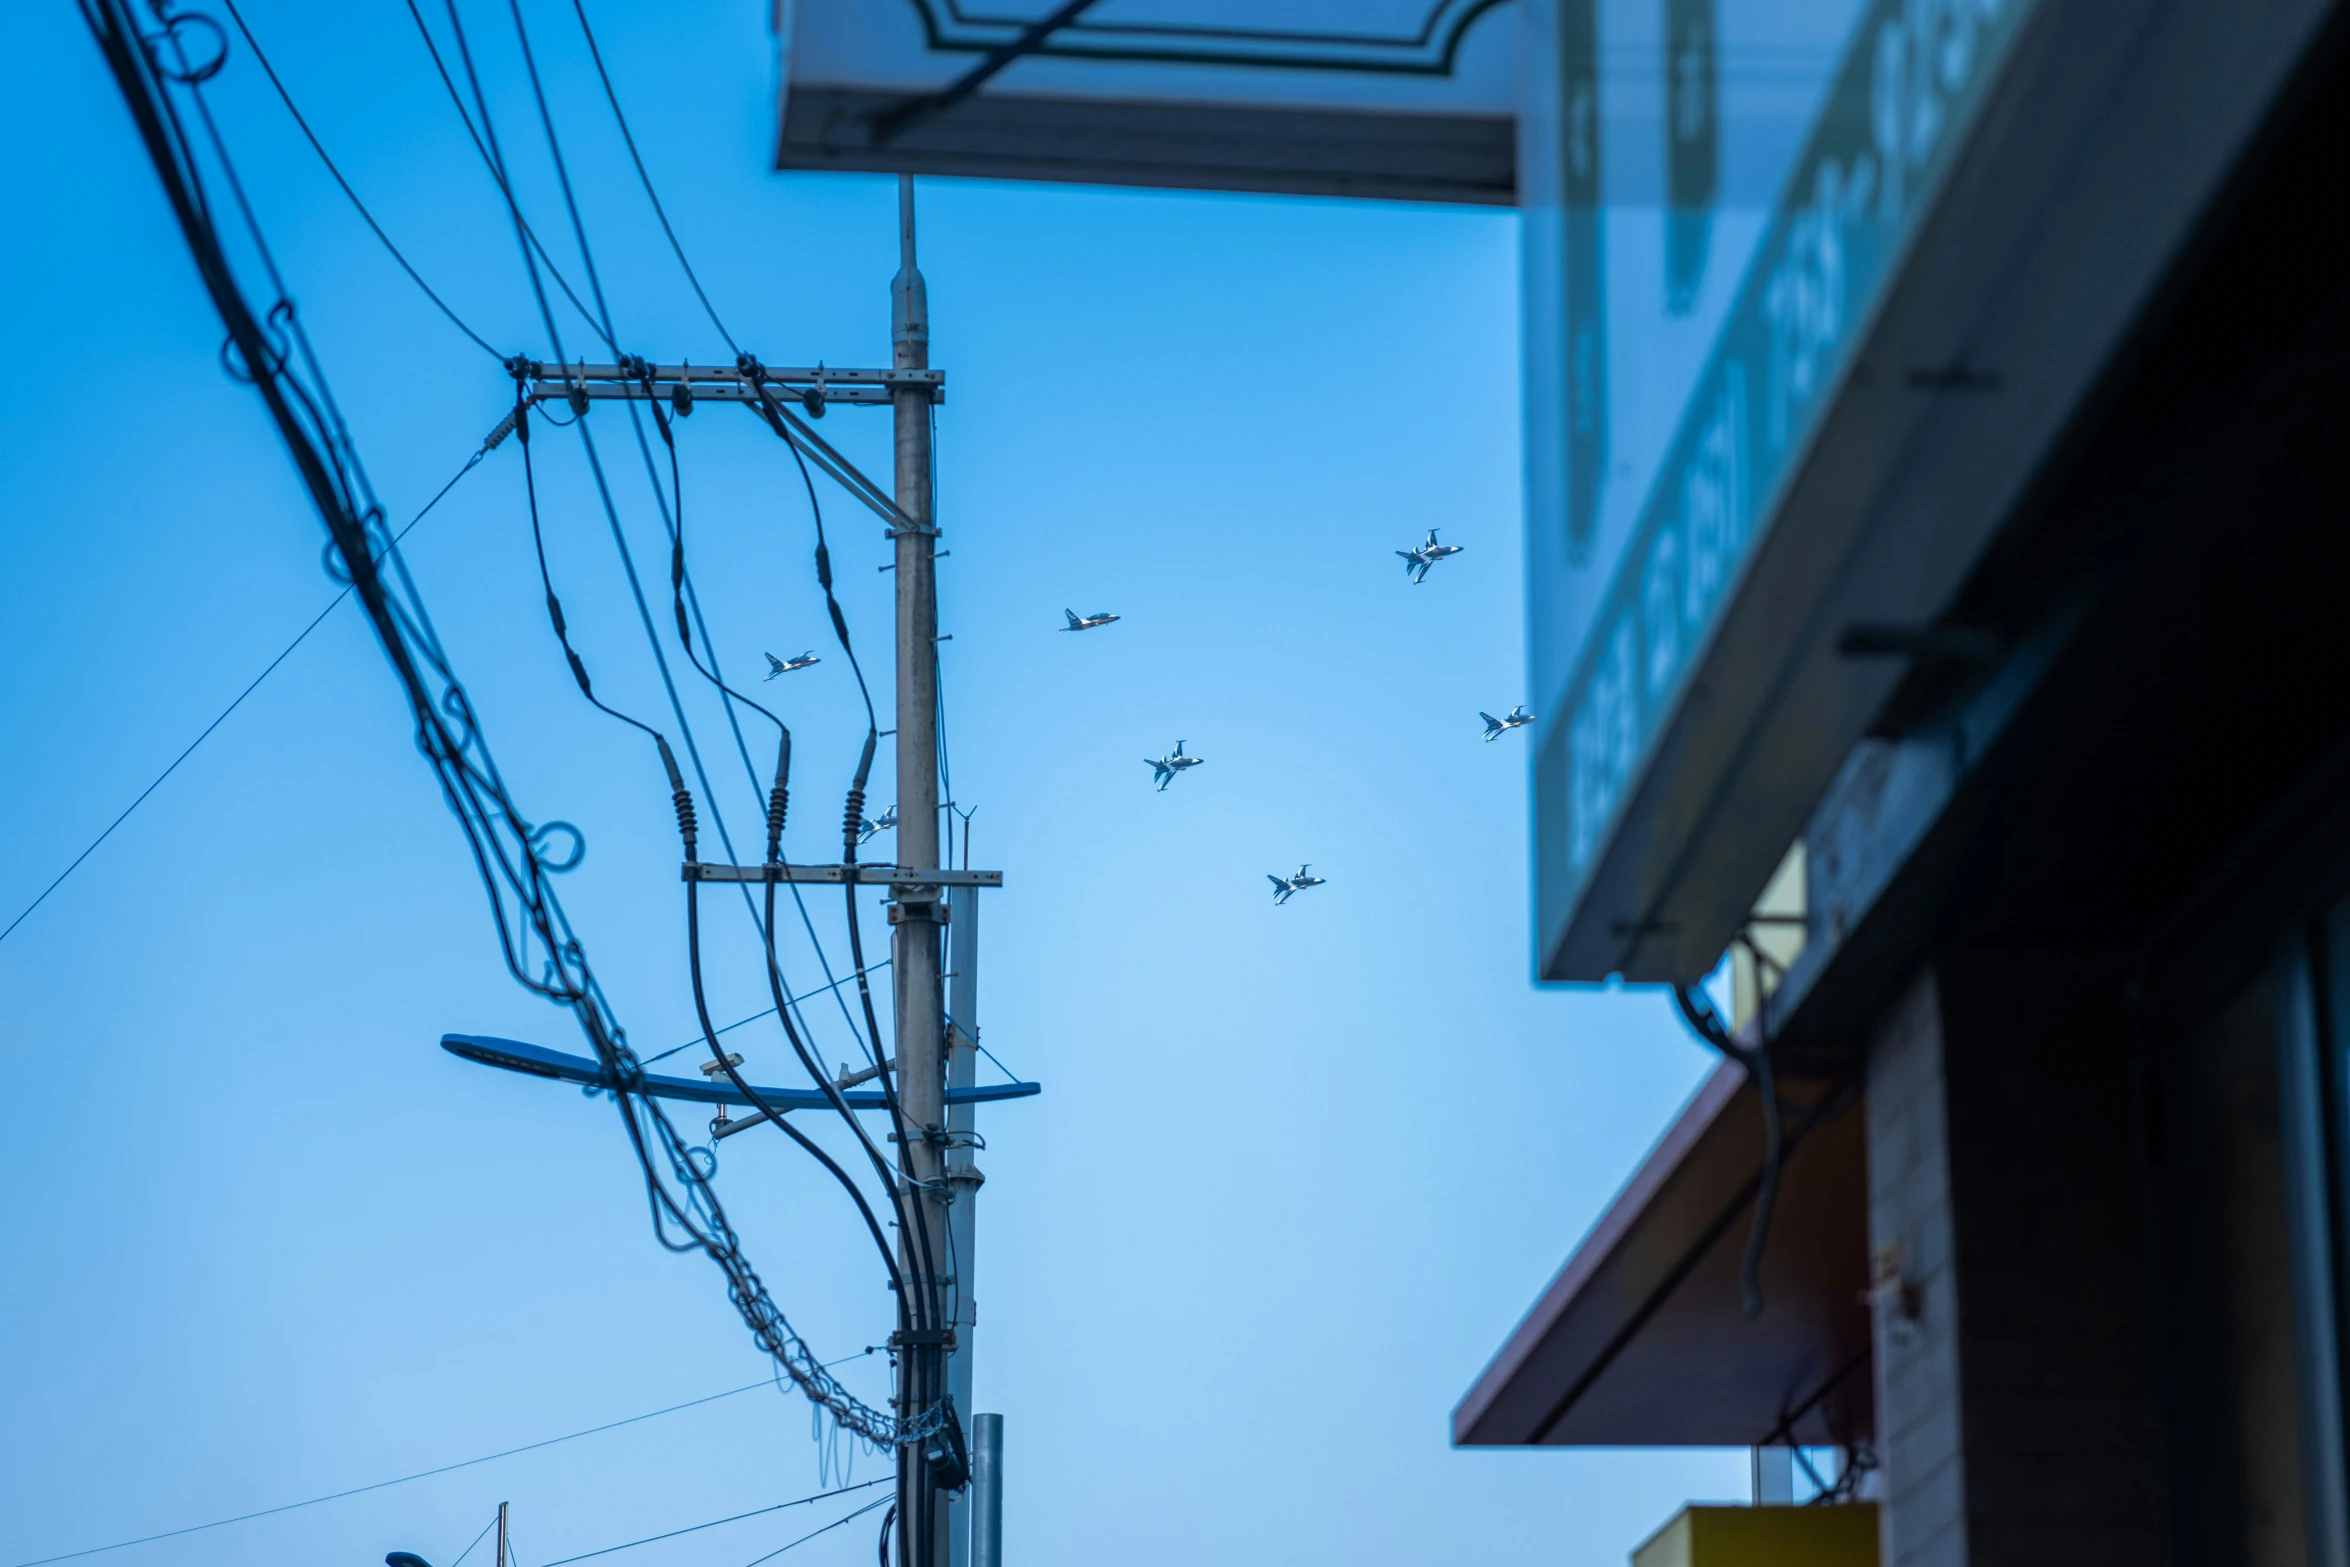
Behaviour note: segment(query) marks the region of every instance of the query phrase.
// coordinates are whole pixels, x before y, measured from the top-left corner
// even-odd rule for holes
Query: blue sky
[[[1020,1562],[1456,1561],[1519,1556],[1612,1565],[1686,1498],[1741,1493],[1744,1455],[1453,1452],[1448,1411],[1706,1067],[1658,997],[1530,984],[1523,737],[1481,745],[1476,714],[1523,699],[1514,216],[1499,212],[932,182],[920,198],[941,410],[942,620],[955,790],[977,813],[973,861],[1008,872],[984,910],[980,1021],[990,1046],[1046,1094],[986,1113],[977,1404],[1007,1416],[1009,1544]],[[0,1010],[14,1106],[0,1238],[0,1566],[379,1480],[745,1385],[764,1373],[710,1266],[657,1248],[609,1105],[451,1060],[434,1043],[451,1028],[580,1048],[570,1024],[505,978],[473,876],[362,620],[345,607],[0,949]],[[254,399],[218,369],[218,330],[97,55],[68,5],[19,16],[20,89],[8,96],[0,440],[0,919],[28,901],[330,598],[318,528]],[[669,208],[734,334],[771,362],[883,363],[895,233],[888,181],[766,172],[774,64],[757,0],[663,8],[598,0],[594,16]],[[564,897],[640,1050],[692,1033],[666,791],[645,748],[580,702],[545,626],[512,443],[416,530],[407,551],[526,810],[579,823],[590,846]],[[759,1392],[493,1465],[94,1561],[374,1561],[396,1546],[447,1562],[506,1498],[525,1567],[819,1490],[804,1403]],[[358,224],[240,50],[214,100],[380,491],[403,518],[454,472],[511,398],[503,373],[426,306]],[[543,347],[490,189],[396,0],[336,10],[252,0],[244,10],[348,174],[420,268],[493,343]],[[795,839],[820,845],[863,732],[847,670],[825,636],[797,478],[750,418],[712,408],[682,428],[689,538],[720,653],[736,671],[813,646],[826,662],[777,686],[798,735]],[[840,1202],[787,1146],[729,1141],[720,1181],[763,1276],[819,1349],[846,1356],[887,1332],[886,1292]],[[658,241],[561,4],[530,3],[621,334],[656,359],[725,357]],[[553,570],[601,691],[650,712],[659,688],[575,443],[539,444]],[[853,628],[884,679],[889,585],[878,526],[836,497],[827,508]],[[746,1562],[844,1509],[832,1502],[609,1558],[632,1567]],[[640,562],[658,580],[657,523],[618,418],[597,413]],[[732,1019],[764,1005],[742,923],[714,924],[715,1009]],[[748,786],[713,709],[692,711],[721,804],[749,832]],[[504,130],[527,142],[509,35],[476,7]],[[1393,554],[1433,524],[1468,551],[1409,588]],[[882,473],[886,416],[841,409],[825,430]],[[869,1518],[792,1553],[809,1566],[870,1560]],[[1141,762],[1181,738],[1208,762],[1160,795]],[[1330,881],[1277,910],[1262,877],[1304,859]],[[779,1037],[732,1035],[768,1080],[789,1080]],[[1063,607],[1127,617],[1083,638],[1055,634]],[[552,187],[534,162],[523,189],[554,243]],[[878,1395],[878,1356],[841,1370]]]

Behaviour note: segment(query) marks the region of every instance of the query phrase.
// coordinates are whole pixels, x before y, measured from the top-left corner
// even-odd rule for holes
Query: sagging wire
[[[417,0],[404,0],[434,66],[472,142],[488,170],[506,205],[518,213],[519,207],[500,161],[493,157],[465,104],[437,44],[417,5]],[[592,332],[598,328],[595,319],[539,241],[534,230],[525,222],[521,227],[528,243],[536,250],[549,275]],[[451,15],[454,23],[454,0],[451,0]],[[617,346],[607,342],[607,346],[617,353]]]
[[[642,1060],[647,1067],[703,1043],[702,1037],[698,1034],[693,1038]],[[717,1034],[724,1035],[773,1015],[774,1008],[769,1007],[717,1029]],[[827,989],[835,989],[849,981],[845,977],[825,986],[791,997],[795,1009],[803,1002],[813,998]],[[876,970],[890,966],[890,959],[876,965]]]
[[[752,355],[738,355],[737,368],[757,399],[751,406],[793,453],[809,498],[816,531],[815,567],[836,635],[850,663],[868,714],[868,734],[844,809],[843,864],[856,865],[866,789],[880,734],[870,693],[837,599],[819,500],[805,458],[766,386],[764,368]],[[911,1140],[928,1132],[911,1124],[902,1110],[879,1029],[866,972],[854,873],[844,883],[851,957],[884,1101],[900,1142],[900,1175],[904,1186],[916,1186],[911,1167]],[[936,1323],[942,1310],[938,1279],[927,1263],[934,1254],[925,1203],[911,1191],[901,1209],[912,1217],[917,1244],[910,1254],[928,1322]],[[917,1407],[944,1410],[941,1426],[956,1441],[951,1396],[934,1388],[937,1356],[910,1353],[902,1372],[906,1401]],[[921,1472],[929,1460],[922,1452],[900,1448],[901,1488],[914,1495],[917,1512],[907,1539],[928,1538],[933,1495]]]
[[[608,344],[615,343],[615,338],[607,302],[601,288],[600,278],[577,206],[557,135],[539,77],[523,20],[518,7],[510,7],[522,51],[545,132],[583,263],[586,267],[588,284],[596,306],[595,314],[590,315],[556,270],[524,219],[514,198],[511,181],[507,173],[503,153],[498,144],[493,121],[479,79],[472,62],[471,53],[455,8],[455,0],[448,0],[452,28],[458,44],[459,57],[475,96],[476,110],[480,117],[482,131],[475,137],[477,146],[488,163],[501,192],[506,198],[518,235],[523,239],[523,256],[526,266],[531,269],[533,288],[540,302],[541,314],[557,354],[561,354],[560,334],[547,310],[545,292],[538,284],[536,268],[532,264],[531,250],[536,249],[540,258],[547,260],[549,272],[595,328]],[[651,407],[659,431],[670,452],[672,475],[672,492],[675,497],[675,510],[661,498],[659,482],[654,472],[651,452],[645,441],[642,424],[638,421],[633,403],[630,408],[631,421],[655,496],[656,502],[663,513],[672,540],[672,581],[674,605],[680,638],[686,649],[690,661],[720,692],[727,701],[726,710],[729,726],[733,730],[739,750],[745,748],[739,724],[735,720],[732,704],[733,699],[743,700],[777,724],[779,732],[779,750],[776,780],[769,793],[769,815],[771,824],[779,827],[787,781],[790,741],[789,731],[779,718],[759,704],[729,687],[717,671],[715,648],[710,649],[711,665],[706,669],[694,652],[691,627],[686,610],[686,601],[692,590],[685,573],[682,522],[682,495],[674,433],[656,401]],[[634,565],[605,481],[600,462],[597,458],[592,438],[583,427],[582,437],[598,489],[619,551],[642,619],[675,714],[688,750],[690,760],[706,794],[714,794],[703,766],[690,723],[685,716],[676,691],[652,628]],[[777,1010],[782,1016],[786,1032],[803,1063],[809,1063],[813,1058],[798,1037],[792,1021],[793,1008],[785,993],[787,988],[781,984],[780,969],[773,936],[773,897],[770,885],[766,914],[763,920],[758,909],[753,906],[747,886],[740,889],[746,909],[759,931],[766,950],[767,963],[777,1000]],[[840,1178],[871,1223],[870,1212],[862,1196],[828,1159],[798,1134],[797,1130],[778,1120],[777,1124],[789,1135],[806,1146]],[[410,10],[444,80],[454,96],[454,82],[448,78],[445,64],[441,60],[431,38],[429,29],[424,26],[420,13],[416,12],[413,0],[410,0]],[[889,1188],[886,1162],[878,1157],[863,1129],[846,1108],[842,1103],[842,1113],[874,1159],[876,1170],[882,1174],[885,1188]],[[830,965],[823,957],[820,940],[816,936],[813,924],[806,911],[804,901],[794,886],[794,899],[799,908],[812,945],[816,949],[819,961],[830,980]],[[717,829],[731,859],[735,856],[723,814],[713,809],[713,824]],[[580,679],[583,691],[589,693],[591,702],[595,700],[586,682],[584,671],[566,643],[566,652],[571,658],[575,674]],[[586,413],[585,402],[574,386],[572,402],[575,424]],[[522,398],[521,380],[526,369],[534,373],[538,368],[517,362],[514,367],[517,378],[518,409]],[[642,366],[647,392],[651,393],[650,368],[642,360],[620,355],[624,362]],[[821,1087],[827,1084],[828,1080],[819,1067],[809,1066],[811,1077]],[[667,750],[666,743],[662,741],[664,764],[671,767],[674,778],[674,763]],[[464,105],[461,100],[457,104],[461,117],[465,117],[470,135],[472,131],[472,118],[464,115]],[[700,620],[700,611],[697,597],[693,607],[692,621],[697,624]],[[534,497],[533,506],[534,540],[538,532],[537,520]],[[737,1076],[735,1080],[738,1087],[746,1090],[746,1097],[755,1097],[747,1093],[748,1086]],[[696,892],[694,918],[698,923],[698,888]],[[723,1051],[713,1051],[717,1058],[724,1061]],[[549,593],[551,611],[554,603],[551,587]],[[844,1002],[843,1007],[844,1021],[849,1020]],[[744,756],[745,766],[750,767],[747,751]],[[771,849],[770,861],[778,857]],[[900,1290],[900,1299],[904,1299],[907,1292]],[[860,959],[858,966],[860,971],[864,968]],[[528,416],[518,412],[518,419]],[[559,610],[554,610],[555,614],[559,621]],[[705,627],[704,642],[708,641]],[[852,1020],[850,1031],[855,1032]],[[698,953],[698,929],[696,949]],[[806,1027],[803,1019],[800,1027]]]
[[[573,1011],[608,1078],[641,1171],[658,1240],[672,1250],[701,1250],[724,1270],[737,1308],[761,1345],[803,1391],[864,1438],[884,1446],[909,1446],[944,1428],[951,1416],[943,1402],[890,1415],[862,1403],[834,1380],[794,1331],[752,1269],[715,1193],[659,1105],[638,1092],[643,1074],[551,886],[534,834],[508,794],[472,706],[438,642],[395,546],[387,552],[402,587],[396,598],[375,563],[381,514],[299,322],[272,267],[279,298],[260,316],[246,300],[213,222],[197,161],[167,84],[182,86],[203,115],[201,84],[225,63],[226,37],[207,17],[200,20],[221,40],[217,55],[200,65],[189,62],[181,31],[197,18],[157,4],[162,33],[144,36],[124,0],[78,0],[150,156],[194,261],[247,374],[278,429],[408,700],[420,749],[431,762],[489,894],[505,960],[517,983]],[[237,189],[232,162],[215,132],[212,146],[233,192]],[[533,947],[545,956],[545,974],[533,975],[523,958]],[[239,201],[258,249],[267,254],[248,205]],[[669,1167],[665,1182],[648,1143],[657,1141]],[[178,69],[165,65],[162,47],[170,47]],[[508,925],[507,897],[513,897],[515,924]]]
[[[683,709],[644,596],[641,583],[592,436],[581,417],[587,409],[583,390],[573,381],[570,401],[589,466],[643,626],[690,761],[705,795],[712,800],[713,823],[731,859],[733,851],[723,812],[718,810],[692,729]],[[513,195],[504,154],[455,1],[448,0],[447,8],[458,53],[480,117],[483,150],[506,200],[522,258],[543,323],[560,362],[562,343],[534,255],[535,240]],[[521,396],[521,381],[541,373],[542,367],[518,355],[507,362]],[[584,257],[587,249],[584,228],[578,228],[576,204],[570,207]],[[569,203],[571,187],[564,173],[564,190]],[[592,258],[588,258],[591,286],[595,286]],[[562,170],[559,147],[555,152],[559,174]],[[610,342],[607,313],[605,337]],[[539,104],[545,117],[543,93]],[[602,305],[600,286],[596,296]],[[533,68],[534,89],[538,82]],[[546,123],[552,138],[550,118]]]
[[[868,733],[844,808],[844,865],[856,865],[867,786],[879,736],[876,710],[837,597],[819,497],[805,459],[766,387],[764,367],[753,357],[744,354],[737,365],[757,399],[750,406],[792,452],[810,503],[816,538],[814,561],[816,574],[837,639],[848,659],[868,716]],[[855,880],[845,882],[852,964],[878,1079],[891,1122],[901,1137],[912,1135],[901,1109],[878,1024],[864,960]],[[927,1227],[920,1203],[912,1204],[925,1255],[929,1254]]]
[[[771,882],[767,900],[767,918],[760,922],[760,934],[765,945],[770,983],[774,993],[779,1016],[795,1051],[809,1071],[811,1077],[835,1102],[843,1118],[865,1146],[877,1172],[883,1179],[884,1187],[899,1199],[896,1205],[902,1220],[910,1216],[914,1229],[923,1237],[923,1249],[917,1257],[928,1257],[927,1226],[922,1204],[916,1199],[909,1202],[898,1185],[893,1185],[889,1178],[887,1163],[873,1146],[867,1134],[849,1110],[844,1099],[830,1089],[829,1081],[799,1038],[793,1025],[784,987],[781,983],[779,964],[775,950],[772,931],[773,895]],[[509,0],[509,12],[512,17],[536,104],[572,227],[575,239],[580,251],[591,295],[595,303],[597,314],[607,341],[613,340],[614,336],[608,303],[601,285],[599,272],[595,264],[590,244],[578,208],[574,191],[553,122],[551,113],[536,66],[524,23],[517,0]],[[693,742],[690,723],[685,716],[667,666],[667,662],[660,650],[657,636],[654,634],[634,565],[612,501],[602,468],[596,454],[593,440],[583,426],[582,433],[583,445],[608,519],[634,594],[645,629],[683,735],[694,758],[697,774],[702,780],[705,792],[709,791],[708,779],[701,769],[698,748]],[[818,1158],[850,1194],[879,1240],[878,1228],[861,1193],[847,1176],[805,1136],[773,1113],[772,1108],[759,1101],[758,1097],[749,1091],[749,1086],[728,1062],[727,1053],[718,1045],[713,1034],[710,1040],[713,1059],[734,1082],[737,1088],[756,1104],[763,1114],[795,1141]],[[897,1292],[900,1308],[911,1325],[925,1329],[931,1328],[936,1318],[935,1300],[936,1286],[926,1266],[917,1267],[917,1287],[909,1290],[893,1265],[892,1269],[893,1279],[898,1286]],[[771,796],[769,812],[771,847],[770,860],[775,860],[774,840],[780,837],[781,819],[785,788],[784,775],[788,767],[789,747],[789,734],[778,721],[778,728],[783,732],[779,748],[779,767],[776,784]],[[481,93],[478,76],[475,72],[460,29],[458,33],[461,61],[465,64],[469,83],[473,86],[489,147],[503,168],[503,156],[499,154],[493,126],[486,102]],[[690,652],[690,630],[683,608],[684,575],[683,568],[681,519],[672,519],[674,591],[678,599],[678,622],[681,633],[687,635]],[[696,980],[699,981],[698,880],[688,882],[690,939],[696,967]],[[855,888],[853,882],[844,887],[849,899],[852,925],[850,934],[853,960],[860,973],[864,968],[860,936],[855,924]],[[678,785],[678,797],[680,802],[681,826],[685,833],[688,864],[694,860],[694,850],[689,798]],[[852,798],[860,798],[865,774],[870,765],[874,729],[868,693],[869,732],[866,759],[860,770],[857,788],[852,790]],[[888,1079],[884,1064],[883,1079],[884,1097],[895,1117],[897,1113],[894,1090]],[[731,842],[724,828],[723,813],[716,813],[713,820],[726,844],[730,860],[735,857]],[[877,1057],[883,1054],[879,1039],[877,1022],[873,1018],[868,1000],[868,1025],[872,1033]],[[555,343],[559,355],[561,351],[560,338],[551,317],[547,315],[546,322],[551,338]],[[674,441],[656,404],[654,408],[656,420],[662,422],[664,437],[671,439],[673,464],[675,459]],[[845,623],[835,603],[833,610],[836,625],[845,633]],[[575,389],[573,406],[575,414],[585,413]],[[648,447],[643,452],[649,470],[651,466],[650,451]],[[455,24],[455,0],[450,0],[453,27]],[[860,989],[869,995],[869,987],[860,980]],[[641,425],[637,425],[640,447],[643,442]],[[515,215],[519,232],[520,216],[518,210]],[[527,246],[524,259],[529,262]],[[712,679],[723,688],[723,682]],[[540,296],[543,303],[544,295],[541,289]],[[704,1030],[708,1032],[706,1017]],[[649,366],[646,373],[649,382]],[[696,668],[701,668],[697,659]]]
[[[714,308],[670,222],[632,134],[581,1],[573,0],[573,9],[614,118],[653,211],[672,250],[703,309],[730,352],[742,352]]]
[[[780,845],[787,812],[791,734],[780,717],[727,684],[713,666],[705,668],[693,645],[693,622],[686,607],[687,573],[681,474],[674,431],[655,396],[651,365],[631,356],[622,362],[638,376],[658,433],[670,455],[671,503],[663,507],[672,541],[671,577],[675,625],[689,662],[723,695],[743,702],[775,724],[780,736],[777,769],[768,800],[766,865],[781,865]],[[832,1158],[780,1116],[742,1077],[732,1057],[718,1044],[703,997],[698,908],[699,881],[689,875],[687,886],[690,963],[697,1008],[715,1065],[765,1118],[816,1158],[847,1190],[883,1250],[902,1309],[912,1311],[912,1326],[932,1327],[929,1291],[907,1291],[864,1195]],[[765,951],[766,970],[778,1020],[797,1059],[858,1141],[904,1222],[910,1217],[917,1231],[924,1225],[919,1201],[908,1206],[900,1181],[800,1034],[781,971],[774,935],[775,879],[766,880],[764,917],[757,920]],[[591,259],[588,276],[599,310],[605,309],[605,300]],[[695,862],[695,845],[689,831],[685,844],[688,866]],[[588,244],[583,230],[577,235],[584,255]],[[861,953],[855,956],[861,976],[863,968]],[[546,123],[551,142],[554,135],[551,120]]]
[[[779,1014],[795,1052],[799,1055],[814,1081],[826,1092],[866,1149],[886,1188],[895,1196],[902,1223],[909,1218],[921,1245],[909,1260],[915,1263],[915,1287],[907,1290],[899,1277],[898,1297],[902,1311],[915,1328],[934,1331],[937,1315],[937,1284],[926,1261],[932,1252],[924,1203],[904,1190],[910,1176],[891,1184],[887,1164],[849,1110],[844,1099],[830,1089],[829,1081],[807,1050],[793,1026],[774,943],[772,882],[768,884],[767,918],[760,922],[760,934],[766,949],[769,978]],[[542,127],[605,340],[615,341],[610,311],[581,215],[520,9],[519,0],[507,0]],[[665,687],[705,793],[711,792],[691,731],[653,627],[632,559],[592,437],[582,424],[582,443],[608,520]],[[856,885],[853,879],[843,883],[849,918],[852,963],[860,975],[859,986],[884,1097],[894,1124],[904,1125],[871,1002],[869,985],[862,977],[866,969],[857,914]],[[452,24],[459,41],[460,56],[475,94],[488,147],[503,171],[504,161],[499,149],[488,107],[456,16],[455,0],[448,0]],[[861,819],[862,798],[878,733],[869,692],[858,667],[859,686],[865,697],[869,720],[867,744],[850,797],[851,820]],[[833,620],[854,668],[857,662],[847,636],[845,619],[832,595],[828,552],[823,541],[819,519],[818,565]],[[782,769],[788,767],[789,739],[785,730],[780,747],[778,781],[772,794],[769,812],[771,845],[770,862],[777,858],[772,842],[780,836],[784,783]],[[690,800],[679,783],[677,792],[689,863],[694,859]],[[829,1158],[818,1157],[852,1195],[870,1225],[873,1220],[860,1192]],[[713,1037],[710,1042],[714,1059],[747,1097],[755,1100]],[[698,881],[689,881],[689,918],[693,926],[692,942],[698,965]],[[769,1119],[810,1152],[816,1152],[815,1144],[773,1114],[770,1107],[760,1106]],[[683,586],[681,522],[673,519],[672,529],[678,556],[675,587],[682,603]],[[559,356],[561,352],[560,337],[551,316],[544,313],[544,289],[538,289],[544,319]],[[730,859],[736,858],[720,812],[712,815]],[[936,1402],[924,1391],[917,1394],[918,1405],[926,1407]],[[845,863],[855,864],[854,843],[850,843]],[[585,413],[575,390],[573,406],[575,414]],[[681,631],[686,630],[686,618],[681,611],[678,618]],[[652,466],[649,447],[643,453],[649,470]],[[519,210],[514,212],[518,233],[522,230]],[[803,463],[803,476],[813,493],[812,479],[807,479]],[[639,443],[643,446],[641,423],[637,427]],[[528,247],[524,247],[525,262],[530,263]],[[662,418],[655,404],[655,419]]]
[[[1758,1036],[1758,1043],[1750,1048],[1737,1043],[1708,1000],[1687,984],[1676,984],[1671,988],[1677,1005],[1688,1026],[1715,1051],[1742,1066],[1755,1083],[1762,1107],[1765,1127],[1765,1156],[1755,1212],[1741,1263],[1740,1278],[1744,1314],[1751,1321],[1765,1309],[1758,1275],[1774,1210],[1784,1157],[1783,1110],[1779,1099],[1768,1039]]]
[[[377,221],[326,150],[267,57],[234,1],[223,0],[224,6],[286,110],[332,179],[350,202],[358,215],[407,277],[460,333],[496,360],[504,357],[463,320],[421,275]]]

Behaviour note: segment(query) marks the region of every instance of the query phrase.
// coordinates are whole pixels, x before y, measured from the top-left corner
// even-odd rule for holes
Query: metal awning
[[[1058,0],[786,0],[777,17],[781,84],[776,167],[896,172],[1143,186],[1503,204],[1516,200],[1517,5],[1501,0],[1105,0],[1090,4]]]
[[[1818,1446],[1869,1437],[1872,1417],[1864,1127],[1856,1093],[1826,1080],[1782,1083],[1790,1141],[1760,1277],[1765,1309],[1750,1321],[1741,1306],[1740,1265],[1763,1167],[1761,1100],[1742,1069],[1726,1062],[1706,1081],[1454,1412],[1457,1445],[1642,1446],[1752,1446],[1792,1440]]]

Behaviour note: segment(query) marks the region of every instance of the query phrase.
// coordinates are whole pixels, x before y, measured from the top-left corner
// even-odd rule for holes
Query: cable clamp
[[[891,1349],[930,1347],[942,1348],[952,1351],[957,1347],[955,1329],[950,1327],[935,1329],[913,1329],[892,1331],[887,1342]]]
[[[903,537],[929,536],[935,539],[943,535],[943,530],[936,525],[914,523],[909,520],[906,524],[893,525],[885,529],[885,537],[893,540]]]

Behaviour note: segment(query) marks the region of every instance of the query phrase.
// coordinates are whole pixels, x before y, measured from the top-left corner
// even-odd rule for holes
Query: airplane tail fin
[[[1068,629],[1074,630],[1078,628],[1080,618],[1071,610],[1065,608],[1064,612],[1068,622]]]

